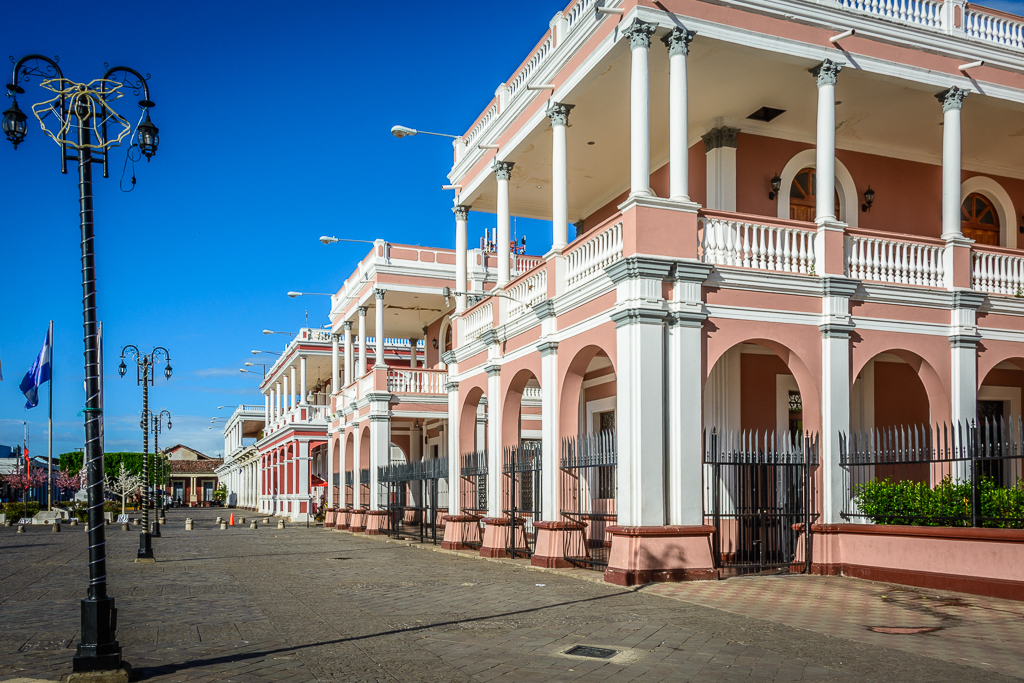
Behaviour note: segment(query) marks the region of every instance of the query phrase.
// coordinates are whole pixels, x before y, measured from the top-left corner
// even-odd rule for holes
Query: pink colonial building
[[[720,576],[729,568],[759,571],[805,563],[827,573],[870,565],[889,578],[940,571],[916,566],[884,566],[888,538],[857,546],[853,521],[865,521],[853,500],[847,435],[861,430],[1017,416],[1024,382],[1024,253],[1016,248],[1024,202],[1024,20],[957,0],[742,0],[577,0],[555,16],[536,45],[454,146],[456,252],[379,243],[332,300],[332,331],[350,349],[353,330],[365,341],[369,324],[376,335],[374,363],[366,341],[345,358],[343,381],[334,370],[328,419],[312,443],[329,443],[328,471],[342,474],[330,504],[350,511],[336,518],[339,526],[392,531],[410,515],[388,515],[394,507],[430,508],[397,494],[416,473],[392,468],[392,444],[411,461],[447,459],[440,483],[445,544],[494,556],[528,554],[538,566],[597,566],[616,584]],[[466,249],[473,220],[497,225],[497,244],[509,244],[511,215],[552,221],[541,258]],[[392,361],[382,353],[384,336],[425,340],[425,353]],[[945,540],[961,550],[996,529],[954,529]],[[1009,532],[999,550],[1019,568],[1021,539]],[[1001,460],[997,480],[1011,486],[1021,463]],[[971,566],[941,570],[956,576],[995,570]],[[1024,586],[1024,575],[990,577]]]

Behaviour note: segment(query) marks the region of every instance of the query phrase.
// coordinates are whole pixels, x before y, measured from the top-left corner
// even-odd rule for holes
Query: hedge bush
[[[31,501],[27,503],[27,514],[26,511],[26,504],[19,502],[10,502],[3,505],[3,511],[7,516],[7,518],[15,521],[23,517],[32,517],[40,511],[40,503]]]
[[[857,486],[854,493],[854,501],[859,511],[876,524],[932,526],[970,526],[971,508],[971,485],[966,482],[954,482],[948,476],[933,488],[924,483],[910,481],[876,480]],[[979,481],[981,527],[1024,529],[1024,480],[1019,480],[1011,487],[999,487],[991,477],[984,476]]]

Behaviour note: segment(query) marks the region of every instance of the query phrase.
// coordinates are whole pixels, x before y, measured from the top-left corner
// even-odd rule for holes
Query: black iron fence
[[[849,520],[880,524],[1010,528],[1024,528],[1024,421],[1019,417],[1007,420],[1000,418],[932,425],[908,425],[855,432],[840,436],[840,462],[844,477],[842,518]]]
[[[378,468],[381,496],[380,507],[389,511],[389,522],[386,532],[397,537],[417,538],[422,542],[429,541],[436,544],[438,540],[439,518],[443,511],[447,511],[447,480],[449,471],[447,458],[441,458],[408,463],[398,463]]]
[[[564,532],[564,558],[574,566],[592,568],[607,568],[612,537],[606,531],[607,527],[615,524],[617,519],[615,505],[617,490],[617,446],[615,429],[564,438],[561,443],[560,512],[563,518],[578,527]]]
[[[459,539],[462,545],[471,548],[480,548],[482,544],[482,537],[483,531],[479,521],[487,514],[487,490],[488,456],[487,451],[478,451],[463,454],[461,457],[459,502],[461,514],[478,518],[476,532],[466,529],[465,538]]]
[[[354,503],[353,492],[354,494],[354,473],[351,471],[345,471],[345,478],[344,507],[348,508],[352,508]]]
[[[504,448],[502,463],[503,499],[503,511],[510,524],[506,549],[510,557],[531,557],[535,549],[536,537],[534,522],[540,519],[541,511],[541,488],[542,450],[540,441],[524,441],[515,446]]]
[[[360,469],[360,491],[359,489],[360,507],[364,510],[368,508],[370,503],[370,469]]]
[[[791,571],[795,569],[809,570],[811,541],[810,526],[816,520],[815,471],[818,464],[818,435],[780,434],[752,431],[720,431],[713,429],[704,433],[705,516],[716,528],[712,541],[716,561],[725,574]]]

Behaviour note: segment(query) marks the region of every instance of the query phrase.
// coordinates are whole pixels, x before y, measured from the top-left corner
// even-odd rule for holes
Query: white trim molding
[[[986,176],[975,176],[963,182],[961,186],[961,204],[969,194],[976,193],[982,195],[994,203],[1000,223],[1000,246],[1011,248],[1017,248],[1017,216],[1012,199],[1003,187],[995,180]]]

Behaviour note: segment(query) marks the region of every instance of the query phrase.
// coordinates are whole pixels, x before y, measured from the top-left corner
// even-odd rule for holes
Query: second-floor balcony
[[[342,389],[333,399],[334,414],[342,412],[347,408],[354,407],[374,394],[387,394],[398,398],[399,402],[404,398],[414,401],[418,398],[425,399],[447,396],[448,373],[444,370],[417,368],[401,368],[375,367],[358,379]]]

